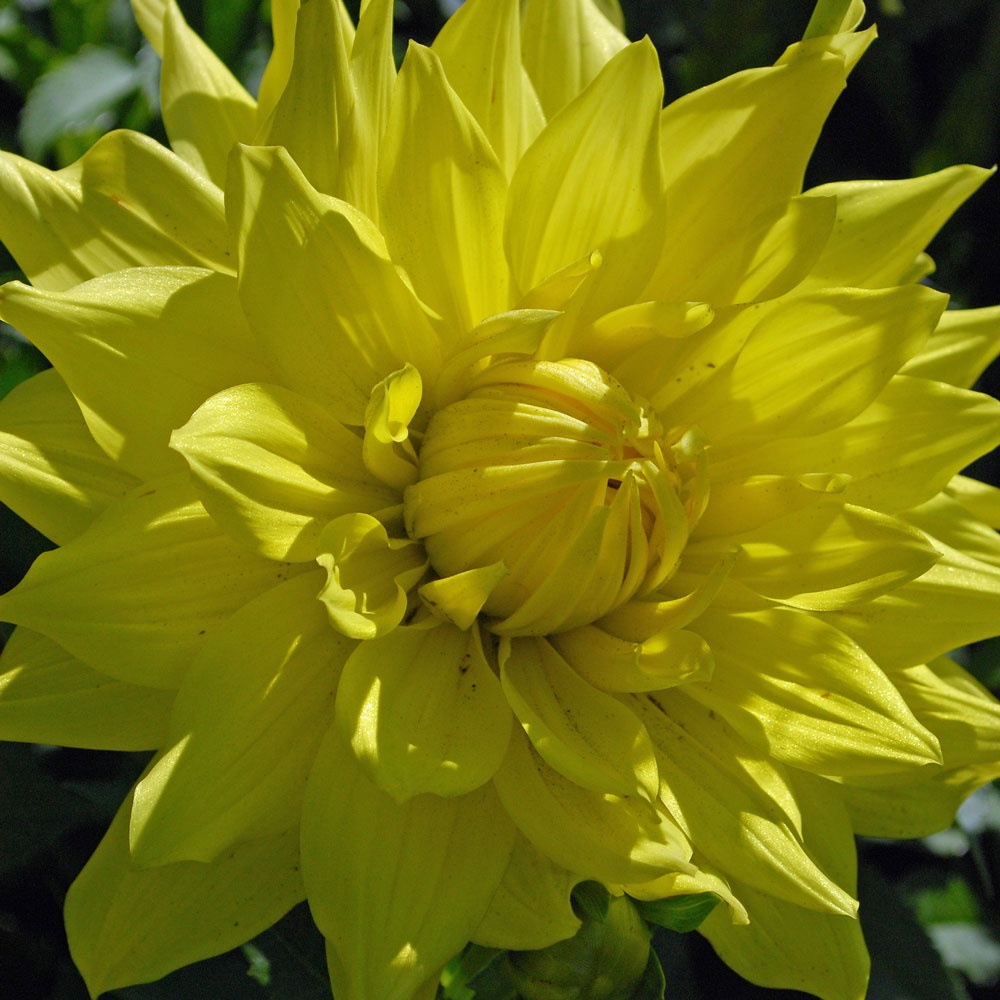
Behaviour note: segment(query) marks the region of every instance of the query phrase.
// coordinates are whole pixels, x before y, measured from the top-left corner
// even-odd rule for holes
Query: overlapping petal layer
[[[928,240],[989,172],[961,166],[911,181],[834,183],[803,192],[803,171],[825,116],[872,37],[857,1],[770,67],[738,74],[665,107],[653,45],[626,39],[614,0],[467,0],[430,49],[413,44],[396,74],[389,0],[368,0],[356,29],[340,0],[273,0],[274,51],[254,101],[185,23],[174,0],[133,0],[138,21],[163,59],[163,110],[174,153],[129,132],[106,136],[76,165],[57,172],[0,156],[0,232],[31,282],[0,288],[0,315],[34,341],[56,365],[0,404],[0,497],[57,543],[0,602],[0,616],[18,626],[0,664],[0,736],[158,752],[67,900],[70,945],[94,993],[161,974],[247,939],[305,896],[328,943],[329,972],[338,1000],[429,998],[442,966],[468,942],[508,949],[543,948],[576,932],[571,888],[588,879],[645,900],[709,891],[723,901],[702,929],[724,959],[749,978],[838,1000],[862,1000],[869,966],[855,911],[854,833],[914,837],[946,824],[964,795],[1000,773],[1000,707],[946,652],[1000,631],[1000,494],[957,473],[1000,441],[1000,405],[969,388],[1000,347],[1000,310],[945,311],[946,297],[922,285]]]

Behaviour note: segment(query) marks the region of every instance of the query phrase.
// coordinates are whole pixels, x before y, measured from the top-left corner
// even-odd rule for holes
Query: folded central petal
[[[631,397],[616,380],[594,364],[581,360],[542,361],[498,358],[473,377],[465,397],[436,412],[425,431],[419,457],[419,480],[404,492],[405,524],[410,537],[423,540],[432,568],[442,577],[500,563],[507,570],[482,607],[492,631],[505,635],[541,635],[573,628],[594,621],[633,597],[654,589],[670,576],[707,499],[701,436],[689,427],[667,427],[643,400]]]

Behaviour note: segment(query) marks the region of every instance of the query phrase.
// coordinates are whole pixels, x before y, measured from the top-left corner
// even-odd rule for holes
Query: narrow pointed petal
[[[329,520],[351,512],[381,510],[399,501],[394,492],[371,477],[361,460],[361,444],[356,435],[332,418],[325,407],[280,386],[247,383],[218,393],[202,405],[185,425],[172,433],[171,444],[188,462],[204,505],[219,525],[241,544],[267,558],[310,562],[321,550],[318,539]]]
[[[211,864],[185,862],[147,869],[134,868],[129,855],[128,828],[131,796],[122,806],[107,834],[67,894],[65,917],[71,955],[82,972],[92,997],[120,987],[157,980],[180,967],[231,950],[268,928],[305,897],[299,870],[297,830],[246,842]]]
[[[544,118],[538,99],[521,61],[520,19],[517,0],[497,0],[491,4],[465,4],[447,21],[432,47],[440,58],[449,83],[478,122],[509,179],[522,153],[542,129]]]
[[[34,286],[59,292],[96,276],[131,267],[164,265],[207,266],[228,272],[234,268],[222,211],[222,193],[200,174],[152,139],[131,132],[115,131],[99,140],[78,162],[56,173],[10,154],[0,154],[0,217],[6,245]]]
[[[622,305],[643,287],[662,242],[662,183],[658,136],[663,82],[653,46],[647,41],[629,46],[613,59],[587,89],[544,130],[524,154],[512,178],[506,218],[505,246],[516,286],[523,294],[591,251],[600,251],[603,262],[587,289],[594,315]],[[625,105],[631,110],[627,117],[620,113]]]
[[[410,47],[399,75],[379,160],[380,220],[392,258],[408,273],[420,298],[445,319],[450,338],[461,338],[483,318],[509,308],[507,271],[502,248],[502,224],[507,185],[503,170],[480,127],[449,85],[437,55],[415,44]]]
[[[971,388],[990,362],[1000,353],[1000,305],[972,310],[950,310],[945,312],[922,350],[906,364],[903,370],[905,374],[942,381],[961,388]]]
[[[235,143],[251,141],[256,127],[256,103],[210,48],[186,23],[175,1],[171,0],[166,6],[163,28],[163,65],[161,79],[161,103],[164,122],[172,147],[182,158],[221,188],[225,185],[229,155]]]
[[[635,696],[629,700],[646,725],[659,750],[663,802],[702,855],[724,874],[736,870],[743,882],[788,902],[823,912],[855,915],[856,904],[847,892],[818,867],[806,849],[801,813],[788,771],[748,745],[724,721],[677,690],[655,695]]]
[[[537,752],[548,764],[572,781],[593,791],[624,796],[638,795],[652,802],[658,793],[659,783],[654,748],[641,722],[613,696],[595,688],[574,671],[546,639],[526,638],[503,643],[500,650],[501,680],[505,695]]]
[[[574,935],[582,923],[572,909],[570,894],[580,877],[559,867],[538,851],[522,836],[518,835],[507,867],[487,912],[471,937],[474,942],[484,947],[517,950],[539,949]]]
[[[283,146],[315,189],[326,194],[344,196],[340,179],[340,158],[353,141],[355,99],[349,66],[350,38],[345,37],[341,0],[318,0],[300,6],[296,20],[294,50],[290,75],[276,106],[254,141],[257,146]]]
[[[150,750],[161,746],[166,738],[174,693],[124,683],[98,672],[76,660],[50,639],[24,628],[17,628],[0,654],[0,738],[5,740],[112,750]],[[100,718],[100,728],[93,725],[94,718]]]
[[[834,198],[836,203],[836,227],[802,287],[803,291],[821,287],[842,286],[871,288],[886,287],[902,283],[919,255],[954,211],[988,179],[992,171],[965,165],[952,167],[923,177],[892,181],[854,181],[822,185],[807,192],[809,198]]]
[[[875,399],[903,363],[917,353],[931,333],[947,302],[942,295],[921,286],[904,287],[870,292],[832,290],[793,299],[771,312],[754,330],[731,370],[724,370],[684,400],[673,403],[686,420],[697,423],[710,438],[721,443],[719,459],[752,441],[796,434],[817,434],[851,420]],[[662,407],[666,400],[661,396],[653,403]]]
[[[314,919],[328,941],[332,986],[338,1000],[393,1000],[410,997],[466,944],[482,919],[509,862],[517,834],[489,785],[467,795],[448,797],[419,795],[401,804],[375,787],[333,726],[320,749],[306,793],[302,833],[302,870]]]
[[[411,590],[427,572],[427,559],[421,544],[405,538],[391,538],[380,520],[365,514],[353,513],[336,518],[325,527],[318,541],[319,555],[316,560],[327,572],[327,578],[318,596],[326,608],[331,625],[343,634],[356,639],[372,639],[392,631],[406,615]]]
[[[769,440],[722,461],[713,468],[713,479],[726,480],[745,472],[786,475],[805,479],[815,473],[834,473],[839,494],[849,502],[887,512],[903,511],[925,502],[946,487],[956,473],[1000,443],[1000,405],[993,398],[922,378],[894,376],[872,404],[845,425],[812,437]],[[713,504],[719,499],[719,506],[707,514],[706,528],[723,514],[743,506],[740,486],[725,484],[720,491],[713,490]],[[741,514],[736,511],[734,523],[740,524]]]
[[[0,451],[5,473],[0,479],[0,500],[50,539],[63,545],[84,531],[101,511],[139,485],[136,478],[123,470],[99,448],[91,436],[73,396],[55,370],[48,370],[17,386],[0,403]]]
[[[612,57],[629,43],[618,25],[612,23],[594,0],[573,0],[553,4],[547,0],[529,0],[522,4],[522,46],[524,63],[547,116],[551,118],[584,90]]]
[[[0,597],[0,618],[44,633],[81,661],[126,682],[170,690],[177,687],[204,638],[243,605],[290,574],[291,566],[260,559],[221,534],[184,482],[163,481],[143,486],[107,510],[87,531],[68,545],[39,557],[19,586]]]
[[[453,797],[477,789],[490,779],[501,765],[509,741],[513,717],[497,678],[486,661],[478,626],[466,632],[444,623],[432,628],[400,627],[386,635],[361,643],[347,662],[337,693],[336,718],[338,731],[374,783],[401,803],[424,793]]]
[[[183,461],[167,447],[171,430],[182,424],[207,396],[234,383],[259,380],[267,374],[256,352],[236,298],[236,281],[227,276],[196,268],[151,268],[108,274],[64,293],[48,293],[14,282],[0,288],[0,314],[40,348],[60,372],[78,402],[95,441],[127,471],[145,480],[184,470]]]
[[[916,718],[890,679],[846,636],[811,615],[780,609],[746,614],[704,613],[693,626],[710,644],[717,667],[710,682],[686,688],[689,695],[725,719],[745,739],[776,760],[819,774],[845,775],[893,772],[942,761],[938,740]]]
[[[649,880],[670,871],[689,870],[690,847],[674,823],[643,800],[590,792],[552,769],[533,750],[526,734],[515,728],[505,762],[493,780],[506,809],[525,837],[542,853],[558,865],[584,878],[593,878],[612,884]]]
[[[320,401],[340,421],[361,426],[372,387],[409,359],[429,382],[437,369],[437,339],[419,303],[397,273],[377,229],[351,206],[315,192],[283,149],[240,147],[227,193],[227,213],[239,243],[241,303],[269,361],[286,386]]]
[[[328,727],[339,670],[355,644],[333,632],[315,595],[323,575],[316,569],[281,584],[245,605],[198,652],[179,689],[170,722],[169,748],[136,786],[130,822],[130,843],[133,860],[143,867],[182,861],[214,862],[242,842],[274,835],[297,825],[305,783],[320,741]]]
[[[674,101],[662,111],[660,134],[669,211],[665,223],[665,251],[650,282],[648,299],[720,301],[711,261],[720,248],[749,235],[758,212],[800,193],[804,170],[826,115],[845,83],[846,73],[842,57],[818,53],[786,65],[743,71]]]

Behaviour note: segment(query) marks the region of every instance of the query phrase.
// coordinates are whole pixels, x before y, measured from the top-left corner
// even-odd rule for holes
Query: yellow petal
[[[372,478],[361,460],[361,444],[357,436],[333,419],[325,407],[282,387],[248,383],[216,394],[195,411],[189,422],[171,435],[171,446],[186,458],[203,502],[220,526],[246,547],[268,558],[310,562],[320,551],[320,532],[331,519],[350,512],[381,510],[399,501],[394,492]]]
[[[526,734],[515,728],[506,759],[493,781],[506,809],[527,839],[554,863],[585,878],[593,878],[612,884],[649,880],[669,871],[689,871],[690,847],[671,819],[640,799],[597,794],[580,786],[548,766],[532,749]]]
[[[364,771],[332,726],[318,754],[307,790],[302,829],[302,869],[314,919],[328,941],[329,971],[337,1000],[395,1000],[409,998],[466,944],[483,918],[511,856],[516,833],[489,785],[463,796],[420,795],[400,804],[372,785]]]
[[[699,852],[727,877],[738,872],[741,881],[784,900],[822,912],[854,914],[857,906],[848,893],[818,867],[803,845],[808,841],[788,770],[751,747],[721,719],[676,689],[656,695],[631,696],[628,701],[643,721],[657,746],[662,781],[661,798]]]
[[[121,808],[107,834],[67,894],[65,915],[70,951],[93,996],[137,983],[156,980],[180,967],[228,951],[267,929],[305,897],[299,870],[297,830],[246,842],[211,864],[185,862],[142,870],[131,865],[128,842],[130,796]]]
[[[689,686],[686,693],[725,719],[742,737],[779,761],[819,774],[846,775],[893,772],[941,762],[941,752],[936,737],[919,723],[890,679],[846,636],[812,616],[783,609],[746,614],[705,613],[692,627],[709,642],[717,666],[709,683]]]
[[[275,108],[254,139],[256,145],[284,147],[316,191],[331,195],[344,196],[340,178],[340,161],[344,149],[353,143],[355,97],[349,66],[350,38],[345,36],[341,0],[316,0],[300,5],[295,26],[294,53],[289,77]]]
[[[382,482],[400,491],[418,479],[418,459],[412,443],[409,439],[409,426],[420,406],[422,395],[422,384],[419,372],[408,362],[402,369],[389,375],[374,387],[366,412],[362,456],[367,469]]]
[[[0,454],[5,472],[0,479],[0,500],[56,543],[65,543],[80,534],[103,509],[129,492],[139,481],[114,463],[93,441],[75,400],[55,370],[48,370],[17,386],[0,403]]]
[[[166,738],[173,693],[126,684],[96,671],[76,660],[50,639],[24,628],[17,628],[6,644],[0,657],[0,738],[11,741],[43,743],[94,749],[147,750],[160,746]]]
[[[322,578],[318,569],[281,584],[245,605],[203,645],[182,682],[171,718],[168,748],[135,788],[130,824],[130,843],[133,860],[142,867],[182,861],[215,862],[241,843],[297,827],[305,783],[320,741],[329,723],[337,675],[354,644],[331,630],[315,594]]]
[[[256,103],[204,41],[187,25],[174,0],[166,4],[163,28],[163,64],[161,78],[161,103],[163,119],[171,145],[178,155],[222,188],[225,184],[229,154],[236,143],[251,141],[256,127]]]
[[[274,369],[288,387],[321,402],[338,421],[361,426],[372,387],[409,360],[430,383],[438,365],[438,343],[426,316],[390,261],[382,238],[370,221],[347,204],[314,192],[285,150],[242,147],[234,161],[227,210],[240,244],[240,297],[248,319]]]
[[[940,294],[918,285],[880,291],[862,292],[834,290],[795,298],[770,312],[754,330],[731,370],[723,369],[696,392],[678,402],[676,389],[657,394],[652,404],[661,412],[670,395],[681,419],[695,423],[713,440],[713,451],[721,458],[746,446],[746,441],[798,434],[816,434],[847,422],[872,402],[903,363],[920,349],[942,312],[946,301]]]
[[[146,479],[184,470],[183,461],[167,447],[171,430],[183,423],[203,400],[219,389],[266,375],[238,305],[234,278],[195,268],[147,268],[104,275],[65,293],[47,293],[13,282],[0,288],[0,315],[21,330],[52,361],[75,396],[96,442],[128,472]]]
[[[521,63],[520,19],[517,0],[494,0],[494,3],[466,3],[452,15],[431,46],[441,60],[447,79],[459,97],[476,119],[509,178],[521,155],[544,125],[544,116],[530,80]]]
[[[552,767],[572,781],[592,791],[627,796],[638,794],[650,801],[655,800],[659,785],[654,748],[641,722],[614,697],[595,688],[574,671],[546,639],[527,638],[500,642],[500,679],[506,696],[538,754]]]
[[[744,242],[763,208],[780,204],[801,191],[802,176],[824,120],[847,78],[843,59],[837,55],[819,52],[790,64],[741,72],[680,98],[662,111],[660,136],[669,209],[665,222],[665,249],[645,297],[667,300],[717,300],[719,291],[712,262],[720,247]]]
[[[43,633],[88,665],[126,682],[170,690],[177,687],[204,638],[244,604],[288,575],[292,567],[258,558],[224,536],[197,502],[188,483],[163,481],[144,485],[109,509],[83,534],[69,544],[38,558],[20,585],[0,598],[0,618]]]
[[[1000,527],[1000,489],[964,476],[954,476],[950,481],[945,491],[947,495],[959,502],[966,511],[990,527],[995,528]]]
[[[826,184],[807,191],[808,198],[835,198],[836,224],[831,238],[802,286],[802,290],[841,285],[870,288],[885,287],[902,283],[917,257],[952,213],[990,177],[992,171],[970,166],[954,166],[936,173],[917,178],[891,181],[857,181]]]
[[[949,310],[945,312],[922,350],[906,364],[903,370],[906,374],[928,379],[940,380],[962,388],[971,388],[988,364],[1000,353],[1000,305],[973,310]]]
[[[747,474],[771,473],[804,479],[813,490],[824,474],[833,474],[826,489],[836,489],[847,502],[891,512],[905,510],[925,501],[946,487],[953,475],[1000,442],[1000,406],[995,399],[921,378],[894,376],[873,403],[847,424],[818,435],[766,441],[712,467],[713,503],[696,531],[708,534],[716,528],[724,534],[723,515],[732,516],[734,525],[745,523],[743,513],[759,507],[750,494],[766,491],[772,511],[783,503],[775,495],[777,483],[768,484],[768,475],[753,482],[726,482],[716,491],[715,481]],[[798,495],[804,501],[808,493],[803,489]]]
[[[229,272],[234,266],[223,218],[221,192],[204,177],[154,140],[131,132],[117,131],[103,137],[76,163],[56,173],[7,153],[0,156],[0,217],[6,245],[34,286],[51,291],[62,291],[98,275],[135,266],[175,265],[206,266]]]
[[[584,90],[612,57],[629,43],[622,31],[620,20],[614,24],[602,10],[601,4],[592,0],[570,0],[553,4],[547,0],[528,0],[522,4],[522,40],[523,60],[547,116],[552,117]]]
[[[579,877],[559,867],[538,851],[522,836],[518,834],[509,862],[487,912],[471,937],[474,942],[484,947],[508,950],[531,950],[543,948],[574,935],[582,923],[571,906],[570,895]]]
[[[401,627],[384,636],[362,642],[348,660],[337,692],[336,715],[338,730],[375,784],[401,802],[426,792],[445,797],[461,795],[480,787],[494,775],[504,756],[511,731],[512,716],[499,683],[485,658],[477,625],[465,633],[449,624],[429,629]]]
[[[409,592],[426,573],[427,559],[421,545],[408,539],[390,538],[381,522],[367,514],[353,513],[336,518],[324,528],[317,543],[320,554],[316,561],[327,570],[327,579],[318,596],[325,606],[332,625],[345,635],[358,639],[371,639],[392,631],[402,620],[407,610]]]
[[[634,300],[652,268],[662,240],[662,181],[658,142],[659,114],[662,101],[662,79],[655,51],[648,40],[628,47],[612,59],[585,91],[547,126],[525,153],[512,178],[507,210],[505,244],[513,278],[523,294],[580,258],[598,249],[603,258],[577,308],[587,308],[593,316]],[[622,116],[621,109],[628,106],[630,114]]]
[[[437,56],[429,50],[412,43],[398,78],[379,160],[380,223],[393,258],[409,275],[420,298],[445,319],[449,336],[457,340],[484,318],[509,308],[507,268],[502,251],[502,223],[507,184],[504,172],[479,125],[449,85]]]
[[[690,544],[685,555],[685,566],[708,565],[734,540],[741,546],[730,578],[747,586],[759,594],[798,607],[813,610],[827,610],[849,606],[868,600],[917,578],[927,571],[939,557],[935,548],[922,533],[895,518],[863,508],[836,504],[804,508],[731,539]]]
[[[452,623],[464,630],[470,628],[497,584],[507,574],[503,562],[490,565],[430,581],[419,588],[421,599],[435,616]]]
[[[683,683],[708,680],[714,668],[712,651],[700,636],[680,628],[664,630],[641,642],[626,641],[596,626],[584,626],[551,636],[548,640],[578,673],[597,688],[615,692],[632,692],[660,690]]]

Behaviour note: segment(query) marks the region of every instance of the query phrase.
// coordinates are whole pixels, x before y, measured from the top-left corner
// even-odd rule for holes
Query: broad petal
[[[659,114],[662,103],[662,78],[654,49],[648,40],[628,47],[613,59],[587,89],[544,129],[522,158],[512,178],[506,217],[505,245],[514,281],[522,294],[585,255],[599,249],[603,263],[586,287],[586,307],[594,316],[633,300],[646,281],[662,242],[662,181],[658,142]],[[621,113],[623,106],[630,109],[628,116]]]
[[[710,438],[720,461],[728,454],[745,449],[748,441],[822,432],[848,422],[873,401],[906,360],[916,354],[933,329],[947,301],[940,294],[918,285],[870,292],[834,290],[791,299],[773,310],[757,325],[736,361],[684,399],[672,401],[677,418],[697,424]],[[653,402],[662,406],[666,400],[661,397]]]
[[[958,806],[978,787],[1000,776],[1000,707],[992,694],[949,658],[942,656],[925,665],[892,671],[892,679],[918,718],[940,737],[944,760],[942,768],[924,768],[912,774],[847,778],[837,786],[850,813],[854,828],[862,835],[910,839],[927,836],[951,826]]]
[[[521,61],[520,19],[517,0],[496,0],[492,3],[464,5],[450,17],[434,41],[433,50],[439,56],[449,83],[478,122],[509,179],[522,153],[544,126],[544,116],[533,87]],[[552,35],[546,39],[550,44],[562,36]]]
[[[821,127],[847,76],[842,57],[819,52],[790,64],[741,72],[698,90],[668,105],[662,112],[660,137],[669,210],[665,223],[665,248],[645,297],[664,300],[725,301],[724,289],[714,279],[728,280],[728,275],[718,275],[711,264],[720,247],[744,242],[761,211],[784,202],[801,191],[802,176]]]
[[[333,632],[315,595],[321,583],[322,572],[315,570],[282,583],[244,606],[202,646],[180,686],[170,723],[169,748],[136,786],[130,824],[130,844],[134,862],[146,867],[181,861],[214,862],[239,843],[271,836],[298,825],[306,780],[320,741],[328,727],[339,670],[355,644]]]
[[[126,684],[94,670],[75,659],[50,639],[19,626],[7,642],[0,657],[0,739],[19,742],[30,742],[87,748],[130,751],[155,749],[165,742],[174,694],[170,692]]]
[[[327,578],[318,596],[325,606],[332,626],[351,638],[369,640],[392,631],[403,619],[407,611],[410,592],[426,573],[428,562],[422,545],[407,538],[390,537],[381,521],[367,514],[353,513],[336,518],[325,527],[318,541],[319,553],[317,561],[327,572]]]
[[[604,795],[585,789],[548,766],[533,750],[526,734],[515,728],[504,764],[493,780],[506,809],[525,837],[543,854],[559,866],[577,874],[580,879],[593,878],[611,884],[646,881],[672,871],[689,871],[690,847],[672,820],[641,799]]]
[[[290,75],[273,111],[254,140],[256,145],[284,147],[315,189],[329,195],[344,196],[340,179],[340,161],[344,148],[353,142],[355,96],[349,67],[350,37],[345,37],[341,0],[322,0],[300,5],[296,20],[294,50]]]
[[[513,719],[499,682],[485,658],[478,626],[464,632],[446,623],[432,628],[400,627],[381,637],[361,642],[348,660],[337,691],[336,716],[338,730],[374,783],[401,803],[424,793],[450,797],[470,792],[487,782],[501,765],[509,741]]]
[[[904,374],[942,381],[961,388],[971,388],[990,362],[1000,353],[1000,305],[972,310],[949,310],[945,312],[922,350],[907,362],[903,370]]]
[[[478,124],[449,85],[436,54],[412,43],[398,78],[379,160],[380,223],[394,261],[408,273],[420,298],[444,318],[450,338],[462,337],[484,318],[509,308],[508,274],[502,248],[502,224],[507,185],[505,173]]]
[[[267,378],[236,299],[236,282],[227,276],[195,268],[147,268],[104,275],[64,293],[48,293],[15,282],[0,288],[0,314],[39,347],[58,369],[78,402],[95,441],[128,472],[147,480],[184,469],[182,460],[167,448],[171,430],[183,423],[203,400],[225,386]]]
[[[222,211],[222,193],[201,175],[154,140],[131,132],[117,131],[101,138],[78,162],[56,173],[10,154],[0,155],[0,217],[6,245],[35,287],[59,292],[99,275],[136,266],[207,266],[227,272],[234,268]]]
[[[123,470],[96,445],[84,421],[76,401],[56,371],[48,369],[14,388],[0,403],[0,460],[4,469],[0,482],[0,500],[52,540],[63,545],[84,531],[99,513],[139,484],[136,478]]]
[[[825,473],[842,480],[836,491],[848,502],[888,512],[904,511],[926,501],[945,488],[957,472],[1000,443],[1000,405],[993,398],[922,378],[894,376],[871,405],[846,424],[819,435],[765,441],[711,467],[712,484],[745,474],[796,476],[815,488],[814,474]],[[709,507],[707,527],[725,510],[738,512],[748,498],[738,485],[713,492],[713,507]],[[731,494],[735,503],[725,503],[721,493]]]
[[[292,566],[260,559],[224,536],[194,497],[187,482],[163,481],[144,485],[105,512],[86,532],[68,545],[38,557],[21,584],[0,598],[0,618],[41,632],[87,664],[125,682],[170,690],[177,688],[193,656],[209,634],[246,603],[290,574]]]
[[[743,584],[759,594],[801,608],[822,611],[850,606],[900,587],[927,572],[939,557],[935,546],[922,533],[897,518],[848,504],[815,505],[774,520],[740,535],[690,544],[685,554],[685,568],[708,568],[735,543],[740,546],[730,579]]]
[[[890,679],[848,637],[811,615],[779,608],[750,614],[705,613],[691,626],[709,642],[717,667],[709,683],[687,687],[687,694],[721,716],[750,743],[777,760],[813,772],[830,775],[876,774],[904,770],[942,761],[937,738],[918,721]]]
[[[372,478],[362,460],[360,439],[331,416],[326,408],[281,386],[248,383],[222,391],[203,404],[185,425],[171,435],[171,446],[186,458],[204,504],[220,526],[246,547],[268,558],[307,562],[317,557],[322,529],[331,520],[348,512],[381,510],[398,502],[397,493]]]
[[[539,949],[574,935],[582,923],[572,909],[570,895],[580,877],[559,867],[538,851],[518,833],[507,868],[485,915],[472,936],[472,940],[481,946],[506,950],[528,950]]]
[[[862,605],[826,613],[831,623],[855,639],[883,669],[913,666],[973,642],[994,636],[1000,615],[1000,569],[996,560],[986,562],[962,551],[966,542],[959,523],[953,531],[938,522],[937,534],[930,539],[940,556],[935,565],[917,579]]]
[[[537,753],[552,767],[572,781],[595,792],[625,796],[638,795],[653,802],[660,788],[654,748],[641,722],[613,696],[592,686],[568,664],[545,638],[524,638],[500,642],[500,676],[505,694]]]
[[[163,63],[161,79],[161,103],[164,122],[172,147],[186,161],[209,178],[221,189],[225,186],[229,155],[235,143],[251,141],[256,128],[256,103],[210,48],[186,23],[175,1],[170,0],[166,5],[163,27]]]
[[[523,9],[521,26],[523,61],[547,116],[551,118],[585,89],[601,70],[629,41],[617,25],[613,24],[594,0],[571,0],[554,4],[545,0],[528,0],[521,5]]]
[[[804,838],[802,818],[788,770],[755,750],[718,717],[676,689],[656,695],[634,696],[628,700],[643,720],[659,750],[658,758],[662,780],[661,799],[694,845],[728,880],[735,871],[743,882],[786,901],[818,911],[854,915],[857,903],[810,858]]]
[[[327,938],[331,980],[337,1000],[396,1000],[410,997],[468,942],[482,919],[510,861],[516,833],[490,785],[463,796],[418,795],[401,804],[374,786],[332,726],[320,749],[306,792],[302,834],[302,870],[314,919]]]
[[[92,997],[120,987],[157,980],[179,967],[231,950],[268,928],[305,897],[299,870],[298,831],[293,830],[241,844],[212,864],[186,862],[138,870],[130,861],[128,837],[131,796],[122,806],[107,834],[67,894],[65,916],[72,959],[82,972]]]
[[[346,203],[321,195],[312,189],[284,149],[240,147],[227,193],[227,213],[240,245],[240,301],[268,359],[287,386],[325,405],[335,419],[361,426],[372,387],[408,360],[420,370],[426,384],[434,381],[439,351],[436,337],[421,306],[399,276],[378,233],[371,222]]]
[[[802,291],[833,286],[874,288],[898,285],[904,281],[918,256],[953,212],[987,180],[993,171],[962,164],[918,178],[890,181],[855,181],[826,184],[807,191],[808,198],[834,198],[836,203],[836,225],[819,258],[801,287]]]

